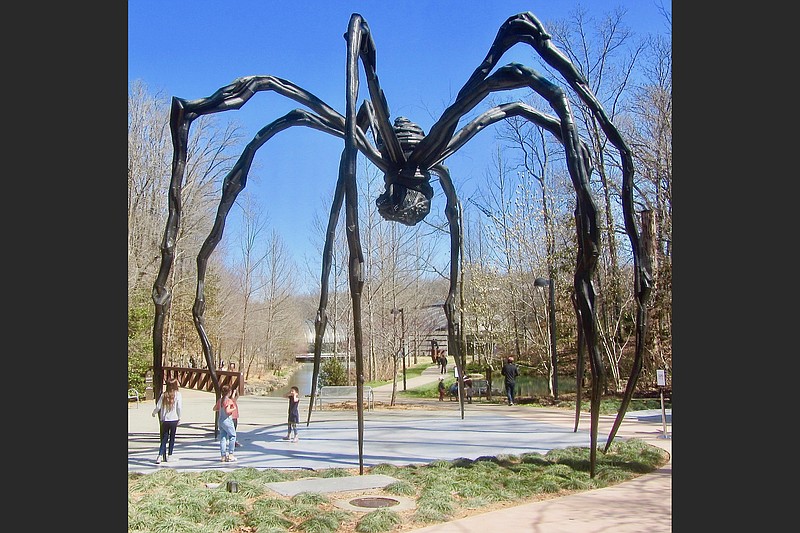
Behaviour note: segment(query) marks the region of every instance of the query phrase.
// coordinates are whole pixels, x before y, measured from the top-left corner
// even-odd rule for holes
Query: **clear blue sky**
[[[377,51],[377,72],[393,118],[401,114],[418,123],[427,132],[484,57],[500,25],[511,15],[529,10],[543,22],[566,18],[579,2],[574,1],[456,0],[309,0],[286,1],[246,0],[225,3],[218,0],[129,0],[128,5],[128,80],[144,80],[151,92],[190,99],[206,97],[238,77],[249,75],[274,75],[295,82],[344,115],[345,83],[345,42],[343,38],[351,13],[360,13],[370,26]],[[328,197],[336,179],[343,140],[306,128],[291,128],[269,141],[260,151],[247,188],[261,195],[272,227],[278,230],[299,262],[305,254],[316,254],[310,243],[312,212],[320,209],[322,196]],[[463,201],[471,185],[481,181],[491,160],[492,129],[483,132],[446,161]],[[663,5],[671,13],[671,0],[586,0],[581,4],[598,16],[619,6],[627,9],[626,23],[637,33],[666,33],[666,23],[658,8]],[[273,93],[259,93],[240,110],[216,115],[232,118],[244,126],[247,140],[267,123],[301,105]],[[518,44],[501,59],[500,66],[513,61],[531,64],[532,48]]]

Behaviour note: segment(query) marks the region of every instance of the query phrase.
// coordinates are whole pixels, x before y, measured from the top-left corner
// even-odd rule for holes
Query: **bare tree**
[[[144,302],[143,295],[157,272],[160,253],[160,243],[167,214],[166,190],[169,186],[171,163],[168,100],[159,93],[151,94],[143,82],[134,80],[129,88],[128,101],[128,293],[130,302]],[[199,351],[199,342],[193,327],[190,310],[193,303],[194,259],[213,218],[214,204],[222,177],[233,162],[232,148],[239,140],[239,129],[235,124],[223,123],[213,117],[203,117],[192,132],[192,150],[187,159],[187,172],[183,193],[183,211],[182,224],[176,240],[175,263],[169,282],[173,294],[166,322],[165,354],[175,363],[186,362],[188,355]]]
[[[298,343],[296,324],[301,321],[297,306],[291,297],[295,292],[295,266],[289,255],[283,239],[273,230],[269,238],[266,253],[267,259],[263,273],[262,290],[260,295],[261,309],[259,316],[258,346],[246,364],[246,370],[249,376],[251,363],[262,349],[264,354],[262,367],[280,368],[285,363],[290,360]]]
[[[533,286],[534,279],[545,271],[554,252],[548,252],[552,245],[545,246],[546,242],[554,242],[554,224],[549,223],[551,216],[547,198],[552,195],[544,178],[549,171],[546,161],[536,144],[537,133],[542,146],[546,146],[540,133],[532,130],[526,122],[511,120],[506,123],[497,136],[511,148],[510,153],[520,153],[522,163],[518,163],[522,169],[515,172],[509,168],[509,164],[498,155],[496,159],[496,174],[488,173],[479,193],[481,204],[472,199],[484,216],[488,227],[486,249],[494,264],[495,289],[500,291],[504,298],[503,320],[498,322],[496,335],[505,330],[499,341],[504,350],[496,355],[515,354],[520,362],[541,368],[543,373],[551,377],[551,394],[553,370],[549,350],[549,330],[546,326],[547,317],[537,295],[540,291]]]
[[[521,118],[508,118],[495,134],[501,145],[510,149],[503,152],[505,163],[494,168],[478,196],[471,198],[472,207],[478,207],[491,229],[481,244],[509,289],[504,323],[512,328],[514,344],[508,348],[521,354],[530,349],[547,355],[548,327],[544,309],[547,301],[533,285],[535,277],[545,274],[560,287],[570,287],[569,273],[574,269],[575,231],[573,216],[575,200],[564,164],[563,146],[538,127]],[[671,88],[664,90],[671,71],[665,45],[646,47],[647,40],[637,38],[624,24],[625,12],[618,9],[597,20],[588,17],[585,10],[577,8],[567,20],[549,24],[553,38],[587,79],[613,120],[630,128],[636,116],[630,112],[631,102],[640,102],[639,116],[653,113],[662,117],[658,122],[649,117],[650,132],[640,131],[640,141],[656,150],[649,159],[661,161],[637,180],[637,189],[643,209],[657,210],[655,239],[665,251],[670,238],[663,229],[671,218],[671,208],[666,207],[666,168],[671,160],[670,137],[665,136],[667,120],[655,101],[671,103]],[[599,288],[597,306],[602,330],[600,334],[615,390],[624,386],[619,369],[627,352],[634,325],[633,314],[635,306],[629,288],[633,273],[629,265],[632,255],[627,241],[618,240],[617,234],[622,232],[619,155],[606,146],[607,141],[591,112],[576,98],[576,118],[583,122],[586,142],[592,153],[594,176],[592,186],[597,190],[603,216],[601,258],[595,281]],[[560,352],[577,350],[577,331],[570,291],[556,291],[557,324]],[[645,51],[652,49],[651,78],[662,82],[649,84],[650,91],[637,93],[635,84],[646,66],[642,61]],[[541,368],[550,373],[552,393],[553,368],[548,359],[538,358]],[[668,316],[659,328],[662,345],[669,334]],[[468,282],[478,282],[487,270],[475,269]],[[532,94],[529,98],[534,107],[542,107],[540,97]],[[512,180],[512,171],[517,173],[517,180]]]
[[[246,355],[249,346],[248,337],[249,330],[248,323],[253,312],[251,308],[257,295],[263,288],[263,277],[264,263],[269,259],[261,241],[266,230],[267,218],[258,201],[250,191],[245,191],[236,202],[241,211],[240,227],[238,233],[239,256],[235,268],[240,282],[239,289],[241,296],[241,313],[239,319],[238,358],[239,368],[245,371]]]
[[[602,349],[608,354],[619,354],[623,351],[633,325],[635,309],[630,294],[632,271],[622,267],[633,257],[628,243],[619,240],[617,236],[623,229],[620,185],[621,168],[618,154],[608,143],[597,120],[589,108],[579,100],[576,106],[576,118],[584,123],[582,130],[587,132],[585,139],[592,155],[595,187],[601,200],[600,210],[603,245],[595,281],[598,286],[597,304],[601,343],[608,343]],[[626,107],[634,88],[634,81],[640,66],[640,60],[646,40],[635,36],[625,24],[626,10],[619,8],[597,19],[591,18],[583,7],[577,7],[566,20],[551,24],[553,39],[586,79],[593,92],[602,103],[612,121],[624,124]],[[618,392],[624,388],[625,383],[612,372],[613,386]],[[615,366],[613,358],[608,365]]]
[[[672,67],[671,39],[667,35],[652,36],[648,43],[646,60],[644,64],[645,82],[637,93],[632,106],[632,112],[635,118],[630,134],[642,178],[637,184],[637,190],[644,203],[643,228],[649,223],[652,236],[653,303],[650,314],[649,342],[650,358],[642,371],[654,383],[656,368],[671,369],[671,340],[672,280],[671,255],[672,235]]]
[[[326,335],[330,333],[333,340],[331,346],[327,347],[332,353],[334,357],[341,357],[341,351],[345,354],[348,380],[354,379],[354,370],[351,366],[352,342],[352,326],[350,298],[347,293],[348,289],[348,278],[347,263],[348,251],[344,225],[336,225],[331,252],[331,270],[329,274],[329,303],[327,311],[329,316]],[[319,295],[321,281],[320,277],[322,253],[326,236],[327,220],[320,219],[319,212],[330,213],[333,195],[332,189],[320,197],[321,209],[317,210],[313,219],[313,234],[315,238],[315,244],[319,252],[312,258],[306,258],[305,263],[310,270],[309,274],[316,279],[315,298]],[[318,305],[308,308],[309,315],[307,319],[312,321]]]
[[[128,295],[133,294],[144,286],[149,290],[150,276],[156,271],[160,253],[158,247],[166,214],[163,204],[163,194],[167,181],[171,149],[169,130],[167,121],[168,109],[163,96],[149,94],[146,86],[138,80],[131,85],[128,96],[128,236],[127,240],[128,258]]]
[[[464,275],[464,304],[462,312],[465,316],[465,326],[472,345],[471,350],[485,365],[491,365],[496,345],[512,345],[513,341],[505,337],[503,324],[508,320],[507,298],[503,293],[504,281],[496,260],[496,241],[491,234],[495,229],[493,221],[494,216],[487,206],[477,203],[475,198],[471,198],[472,206],[479,206],[480,215],[472,216],[473,212],[465,208]]]

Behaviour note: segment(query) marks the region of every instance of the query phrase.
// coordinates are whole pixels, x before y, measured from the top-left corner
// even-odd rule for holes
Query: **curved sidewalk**
[[[484,533],[494,531],[511,531],[531,533],[639,533],[643,531],[650,533],[672,533],[672,436],[671,409],[667,419],[665,435],[661,410],[628,412],[618,431],[619,438],[637,438],[666,450],[670,455],[670,461],[658,470],[613,486],[538,502],[523,504],[413,530],[409,533]],[[521,409],[520,418],[542,420],[559,425],[566,424],[570,429],[574,427],[574,411],[536,409],[527,414]],[[437,380],[440,375],[437,367],[430,367],[420,377],[407,380],[406,389],[412,388]],[[603,445],[614,421],[614,416],[601,416],[598,441]],[[391,395],[391,384],[376,388],[376,399],[379,393],[386,397],[380,399],[387,402]],[[588,429],[590,422],[588,414],[581,416],[579,428]],[[467,413],[480,405],[479,401],[466,406]],[[501,405],[498,409],[517,410],[513,407]]]
[[[301,403],[300,442],[294,443],[281,440],[286,433],[287,399],[245,396],[240,398],[239,438],[244,445],[236,450],[237,463],[220,463],[218,445],[214,438],[213,393],[183,389],[184,410],[175,445],[176,462],[155,464],[158,447],[158,422],[151,414],[153,402],[142,402],[138,408],[132,404],[128,407],[128,472],[152,472],[160,468],[195,471],[213,469],[230,470],[243,467],[268,468],[358,468],[357,418],[354,410],[313,410],[310,425],[306,425],[308,402]],[[363,456],[364,468],[380,463],[405,464],[502,454],[543,453],[553,448],[589,445],[589,415],[582,415],[578,432],[573,432],[573,411],[490,404],[478,401],[466,405],[462,420],[458,401],[399,400],[395,403],[415,403],[411,408],[381,408],[365,411]],[[497,531],[507,528],[533,533],[588,532],[671,532],[672,464],[671,460],[657,471],[614,486],[539,502],[524,504],[414,530],[415,533],[455,533]],[[671,421],[666,425],[669,438],[665,438],[659,410],[656,418],[651,411],[628,413],[618,432],[620,438],[638,438],[671,452]],[[406,388],[410,389],[438,379],[439,371],[433,365],[420,376],[407,379]],[[598,442],[602,444],[614,420],[614,416],[601,416]],[[375,388],[376,401],[389,404],[392,384]],[[402,380],[398,380],[398,391],[402,390]]]

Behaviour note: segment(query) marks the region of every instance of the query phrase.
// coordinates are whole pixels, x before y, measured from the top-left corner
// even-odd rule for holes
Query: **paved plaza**
[[[147,401],[128,405],[128,472],[150,473],[166,467],[180,471],[229,470],[242,467],[288,469],[359,468],[357,412],[353,409],[314,409],[308,426],[308,397],[301,402],[298,442],[285,441],[288,399],[243,395],[239,401],[238,440],[243,443],[235,452],[238,462],[221,463],[218,443],[214,437],[214,393],[183,389],[183,415],[178,429],[173,462],[155,464],[158,448],[158,418],[150,416],[155,402]],[[521,405],[510,406],[479,401],[466,405],[463,418],[457,401],[409,400],[387,408],[392,390],[389,384],[375,389],[376,408],[364,412],[363,467],[367,468],[380,464],[401,465],[506,454],[544,453],[553,448],[590,445],[588,414],[582,416],[578,431],[574,432],[574,411],[534,408]],[[522,531],[558,532],[563,531],[641,531],[642,523],[631,510],[631,504],[647,513],[647,530],[653,532],[671,532],[671,461],[657,471],[614,486],[547,501],[524,505],[424,528],[418,532],[435,533],[499,530],[498,521]],[[671,409],[664,420],[660,410],[628,413],[618,432],[619,438],[638,438],[671,452],[672,436]],[[412,388],[439,378],[432,367],[421,376],[409,379],[407,387]],[[598,443],[602,446],[614,420],[614,416],[601,416]],[[610,510],[606,498],[628,500],[627,509]],[[532,528],[532,514],[549,524],[547,528]],[[606,507],[602,513],[586,512],[594,505]]]
[[[306,425],[307,411],[301,413],[298,443],[282,440],[286,433],[287,400],[282,398],[240,397],[240,416],[237,438],[242,444],[235,452],[237,463],[221,463],[218,441],[214,439],[213,393],[187,390],[183,392],[185,413],[178,429],[174,455],[179,460],[159,465],[155,463],[158,447],[158,420],[151,416],[151,403],[129,409],[129,471],[148,472],[167,466],[180,470],[199,471],[214,468],[230,469],[243,467],[289,469],[359,468],[357,412],[353,410],[313,410],[310,425]],[[516,406],[467,404],[463,420],[457,402],[447,402],[442,406],[434,405],[432,409],[373,409],[364,413],[363,465],[367,467],[384,463],[399,465],[503,454],[545,453],[551,449],[590,445],[588,430],[574,431],[569,427],[522,416],[528,409]]]

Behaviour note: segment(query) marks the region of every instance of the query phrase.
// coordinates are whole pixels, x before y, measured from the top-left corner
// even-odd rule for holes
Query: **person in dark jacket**
[[[445,353],[444,350],[440,350],[440,353],[438,361],[440,366],[440,373],[444,375],[447,371],[447,365],[448,361]]]
[[[286,397],[289,399],[288,407],[287,430],[287,434],[282,440],[290,440],[295,443],[299,441],[297,426],[299,422],[299,405],[300,401],[299,388],[293,385]]]
[[[519,373],[518,367],[514,362],[514,358],[510,355],[501,370],[501,374],[504,376],[505,382],[505,389],[507,397],[508,405],[514,405],[515,393],[515,383]]]

